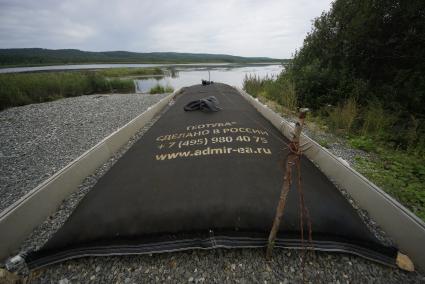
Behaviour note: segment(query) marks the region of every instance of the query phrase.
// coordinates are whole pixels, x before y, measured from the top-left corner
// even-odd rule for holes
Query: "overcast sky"
[[[68,48],[95,51],[123,50],[140,52],[167,51],[205,53],[217,53],[247,56],[265,56],[279,58],[289,58],[302,44],[303,39],[311,28],[312,20],[330,7],[330,0],[220,0],[211,1],[191,0],[123,0],[119,1],[105,0],[0,0],[0,48],[13,48],[38,47],[55,49]]]

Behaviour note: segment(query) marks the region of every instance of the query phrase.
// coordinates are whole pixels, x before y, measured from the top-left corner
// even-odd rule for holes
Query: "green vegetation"
[[[162,69],[158,68],[109,68],[107,69],[102,69],[95,71],[99,74],[106,77],[116,77],[135,76],[139,76],[160,75],[164,75],[164,71]]]
[[[360,157],[357,158],[357,170],[375,182],[379,186],[406,206],[419,217],[425,220],[425,181],[425,158],[418,156],[414,156],[402,151],[389,151],[383,148],[378,148],[376,152],[377,156],[373,159],[369,159]]]
[[[326,148],[329,148],[330,146],[329,147],[329,142],[325,139],[320,139],[315,142],[318,142],[322,147]]]
[[[320,129],[328,131],[346,140],[348,145],[354,148],[369,152],[371,156],[357,157],[356,169],[401,202],[419,217],[425,220],[425,166],[424,145],[405,148],[398,147],[392,140],[391,126],[397,123],[396,118],[388,117],[388,113],[384,113],[383,109],[378,107],[376,103],[363,107],[358,105],[355,99],[350,98],[336,106],[327,105],[309,115],[308,121],[313,121]],[[285,103],[283,89],[277,90],[282,85],[278,81],[268,78],[263,80],[257,77],[247,77],[244,81],[244,88],[249,94],[277,102],[281,107],[274,107],[285,114],[291,113],[293,102]],[[318,143],[324,147],[329,148],[329,141],[321,138]],[[409,135],[413,141],[418,133],[413,129]],[[289,91],[290,102],[295,96]]]
[[[216,54],[202,54],[186,53],[164,52],[141,53],[121,51],[95,52],[91,52],[72,49],[63,49],[55,50],[36,48],[24,48],[22,49],[0,49],[0,66],[19,66],[65,64],[98,63],[250,63],[273,62],[280,62],[284,64],[289,61],[286,59],[276,59],[264,57],[245,57]]]
[[[33,103],[39,103],[54,100],[59,98],[76,96],[90,94],[98,92],[134,92],[134,85],[133,80],[109,79],[95,72],[48,72],[46,73],[29,73],[7,74],[0,74],[0,110],[8,107],[17,106]]]
[[[76,96],[90,94],[98,92],[134,92],[134,85],[133,80],[122,78],[128,76],[140,76],[163,75],[164,71],[159,68],[112,68],[93,71],[79,71],[57,72],[35,73],[0,74],[0,110],[9,107],[18,106],[33,103],[39,103],[54,100],[59,98]],[[170,88],[165,88],[163,92],[169,92]]]
[[[371,152],[376,151],[377,148],[374,140],[365,136],[357,136],[350,139],[349,138],[349,143],[351,147],[362,150],[367,152]]]
[[[293,83],[284,76],[279,76],[277,79],[268,77],[262,78],[258,77],[254,75],[250,75],[244,77],[244,88],[247,92],[256,97],[258,96],[267,98],[276,102],[290,110],[295,110],[297,106],[297,96],[294,87]]]
[[[289,109],[293,109],[297,106],[310,107],[313,111],[308,118],[338,136],[347,139],[347,143],[353,147],[370,152],[370,157],[359,158],[356,168],[361,172],[388,192],[419,216],[425,220],[425,50],[422,46],[425,23],[423,16],[425,12],[425,2],[417,0],[409,1],[383,0],[335,0],[329,12],[324,13],[314,21],[313,28],[304,41],[304,45],[295,55],[293,60],[287,66],[285,71],[276,78],[266,78],[246,77],[244,83],[244,89],[255,96],[261,96],[274,101]]]
[[[168,86],[168,85],[164,87],[158,84],[156,86],[150,89],[149,93],[152,94],[158,94],[167,93],[171,93],[175,90],[170,86]]]
[[[362,129],[362,133],[382,138],[394,148],[406,150],[413,148],[424,148],[425,126],[425,50],[422,46],[425,27],[423,16],[425,12],[425,2],[418,0],[408,1],[386,0],[362,0],[354,2],[350,0],[337,0],[332,4],[332,9],[315,20],[312,32],[305,38],[303,47],[296,53],[286,75],[293,79],[300,104],[317,110],[327,104],[339,106],[355,101],[357,114],[355,124],[344,126]]]

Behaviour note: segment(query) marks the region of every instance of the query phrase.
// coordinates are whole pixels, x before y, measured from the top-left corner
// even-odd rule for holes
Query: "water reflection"
[[[208,71],[210,71],[211,81],[223,83],[238,87],[242,87],[243,81],[245,75],[255,75],[260,77],[271,76],[277,76],[282,71],[283,67],[280,65],[269,65],[267,66],[251,66],[228,68],[219,67],[215,68],[206,67],[188,68],[170,68],[167,76],[163,77],[149,78],[139,79],[135,80],[136,92],[143,93],[149,92],[151,88],[159,84],[163,86],[170,86],[176,89],[197,84],[200,84],[202,79],[207,80],[209,76]]]
[[[78,70],[92,70],[114,68],[145,68],[156,67],[179,66],[223,66],[231,64],[229,63],[192,63],[190,64],[136,64],[82,64],[60,65],[41,66],[29,67],[18,67],[4,68],[0,68],[0,73],[14,73],[27,72],[50,71],[55,71]]]

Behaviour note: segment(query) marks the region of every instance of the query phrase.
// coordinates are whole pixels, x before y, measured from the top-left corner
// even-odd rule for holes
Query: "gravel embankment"
[[[158,101],[166,95],[114,94],[112,95],[93,95],[62,99],[50,103],[35,104],[7,109],[0,113],[0,211],[11,205],[25,194],[114,131],[144,111],[151,105]]]
[[[186,282],[201,283],[336,283],[424,283],[425,277],[417,273],[409,273],[388,267],[351,255],[334,253],[308,252],[302,261],[303,251],[275,249],[273,261],[269,263],[265,261],[263,249],[237,249],[231,250],[219,249],[205,251],[201,250],[172,253],[132,256],[90,257],[72,260],[50,266],[30,274],[31,283],[153,283],[182,283]],[[21,252],[39,248],[63,223],[87,192],[95,185],[97,181],[143,134],[155,121],[155,119],[132,138],[129,143],[92,175],[85,179],[79,190],[71,195],[61,206],[59,210],[38,227],[24,243]],[[137,104],[147,107],[150,97],[134,96],[120,99],[128,101],[120,107],[129,113],[124,105],[131,109]],[[49,137],[54,128],[45,128],[44,137],[38,140],[40,147],[50,147]],[[114,109],[118,104],[111,95],[107,102],[104,97],[104,110]],[[63,113],[69,113],[78,109],[79,102],[75,102],[76,106],[68,108],[64,105],[61,109]],[[103,127],[109,127],[111,117],[107,115],[102,116]],[[85,150],[81,144],[73,149],[66,149],[71,152],[81,150],[83,152],[93,145],[89,145]],[[61,152],[53,152],[48,160],[60,159]],[[53,106],[49,103],[32,106],[44,107],[45,113]],[[92,119],[85,116],[85,120],[77,118],[81,125]],[[73,143],[64,142],[70,148],[75,147]],[[362,216],[368,223],[374,223],[366,216]],[[31,179],[36,175],[28,175],[24,178]],[[105,131],[107,135],[117,127]],[[81,139],[89,139],[91,135],[86,135]],[[89,98],[80,97],[75,99],[89,100]],[[56,120],[66,120],[59,115]],[[10,181],[17,180],[17,177],[10,177]],[[99,126],[96,122],[88,127]],[[62,135],[62,139],[73,139]],[[304,263],[304,274],[302,270],[302,263]],[[371,225],[372,229],[380,230]],[[100,114],[93,114],[94,118]],[[100,109],[95,113],[103,111]]]
[[[302,253],[297,251],[281,250],[276,250],[272,262],[268,263],[264,256],[264,250],[258,249],[217,249],[204,251],[201,250],[161,254],[119,257],[92,257],[64,262],[42,270],[34,274],[32,279],[33,283],[163,283],[283,283],[403,283],[423,283],[425,279],[413,273],[409,274],[404,272],[375,264],[355,256],[317,252],[305,258],[304,273],[302,271],[301,259]]]
[[[105,163],[91,175],[84,179],[78,190],[73,193],[63,201],[58,210],[33,231],[23,243],[20,249],[20,254],[24,254],[32,250],[36,250],[42,247],[48,240],[65,222],[82,199],[94,186],[97,182],[114,164],[153,124],[160,116],[159,114],[135,134],[130,139],[126,145],[125,145],[119,150]]]

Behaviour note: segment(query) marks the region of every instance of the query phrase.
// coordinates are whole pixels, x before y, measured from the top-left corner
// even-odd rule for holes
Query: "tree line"
[[[355,103],[357,116],[351,127],[364,130],[365,124],[379,124],[369,134],[379,134],[396,147],[424,146],[425,128],[424,122],[425,114],[425,1],[421,0],[400,1],[396,0],[336,0],[329,11],[324,13],[314,21],[313,28],[304,41],[303,45],[294,55],[293,60],[278,80],[292,82],[298,97],[298,104],[326,113],[325,108],[330,105],[343,107],[350,103]],[[381,122],[373,121],[378,118]]]
[[[56,50],[37,48],[19,48],[15,49],[0,49],[0,66],[18,66],[60,64],[91,63],[248,63],[271,62],[286,62],[287,60],[269,58],[265,57],[246,57],[218,54],[177,53],[175,52],[156,52],[144,53],[121,51],[115,51],[97,52],[83,51],[75,49],[60,49]]]

